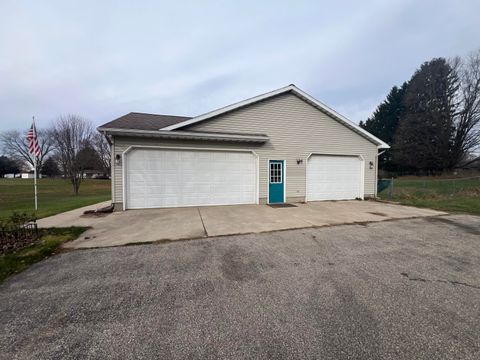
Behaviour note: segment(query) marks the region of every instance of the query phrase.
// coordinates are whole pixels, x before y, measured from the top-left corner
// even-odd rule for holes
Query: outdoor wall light
[[[297,164],[298,165],[299,165],[303,163],[303,159],[298,159],[296,160]]]
[[[372,169],[374,168],[374,164],[371,160],[369,163],[369,168]]]
[[[121,155],[119,154],[118,153],[115,157],[115,161],[116,165],[120,165],[121,163]]]

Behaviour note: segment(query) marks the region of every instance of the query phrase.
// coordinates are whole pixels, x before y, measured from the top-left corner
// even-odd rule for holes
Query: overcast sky
[[[150,1],[50,1],[0,0],[0,131],[12,128],[25,129],[30,126],[31,116],[35,115],[40,127],[48,124],[60,114],[73,113],[84,116],[99,125],[131,111],[194,116],[292,83],[357,123],[368,117],[392,86],[406,81],[421,63],[434,57],[462,55],[480,47],[480,0],[366,1]]]

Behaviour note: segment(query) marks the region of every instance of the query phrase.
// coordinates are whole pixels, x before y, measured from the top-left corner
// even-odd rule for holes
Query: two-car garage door
[[[126,208],[149,208],[206,205],[251,204],[257,202],[257,165],[256,158],[251,152],[150,149],[137,148],[127,153],[125,159],[125,183]]]
[[[359,198],[363,198],[363,162],[361,158],[357,156],[316,155],[312,155],[308,160],[307,165],[307,201],[326,200],[342,200]]]

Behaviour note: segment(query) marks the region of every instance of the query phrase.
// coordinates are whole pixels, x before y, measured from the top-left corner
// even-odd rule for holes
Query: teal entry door
[[[268,203],[284,203],[284,182],[285,178],[284,165],[284,160],[269,160],[269,196]]]

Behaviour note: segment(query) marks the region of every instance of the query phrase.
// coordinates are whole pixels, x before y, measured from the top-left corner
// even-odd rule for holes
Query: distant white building
[[[34,173],[32,172],[27,172],[29,173],[23,172],[25,173],[21,173],[21,178],[24,179],[33,179],[34,177]],[[40,173],[39,176],[39,178],[42,178],[43,177]]]
[[[6,174],[5,173],[4,178],[17,178],[21,177],[21,174],[17,174],[19,173],[15,174]]]

